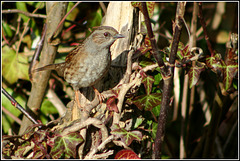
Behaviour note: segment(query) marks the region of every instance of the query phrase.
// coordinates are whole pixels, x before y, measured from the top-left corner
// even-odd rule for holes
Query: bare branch
[[[37,18],[41,18],[46,19],[47,16],[46,15],[38,14],[31,13],[23,11],[16,9],[9,9],[7,10],[2,10],[2,14],[7,14],[16,13],[20,13],[25,15],[29,17]]]

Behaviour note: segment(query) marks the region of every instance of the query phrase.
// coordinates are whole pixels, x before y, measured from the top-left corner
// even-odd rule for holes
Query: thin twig
[[[9,46],[12,46],[13,42],[14,44],[17,39],[18,34],[19,36],[20,28],[21,16],[19,15],[17,20],[18,24],[17,25],[17,29],[14,31],[16,31],[14,36],[10,42]],[[13,46],[14,48],[14,45]]]
[[[72,11],[72,10],[76,8],[78,4],[82,3],[81,2],[77,2],[71,9],[63,18],[58,25],[56,29],[50,38],[49,39],[51,43],[52,39],[56,36],[55,35],[59,28],[65,20],[67,17]]]
[[[212,57],[213,55],[214,57],[214,52],[212,48],[212,46],[209,40],[208,34],[207,33],[206,24],[203,16],[202,9],[202,2],[200,2],[198,3],[199,7],[199,12],[198,16],[200,20],[200,22],[202,26],[204,33],[206,42],[207,42],[208,49],[210,52]]]
[[[103,2],[99,2],[100,5],[104,13],[104,16],[106,14],[107,10],[105,4]]]
[[[97,147],[95,148],[87,154],[87,156],[83,159],[92,159],[94,154],[95,154],[102,149],[104,149],[104,147],[105,147],[107,143],[111,142],[114,138],[114,135],[109,136],[106,140],[105,140]]]
[[[106,159],[107,158],[114,153],[114,150],[109,150],[109,151],[99,154],[98,154],[93,155],[93,157],[89,159]]]
[[[66,135],[67,133],[74,132],[80,130],[85,127],[91,125],[96,126],[94,127],[100,128],[100,129],[102,133],[102,140],[106,140],[108,136],[108,132],[106,126],[99,120],[95,118],[88,118],[86,121],[82,122],[74,121],[73,125],[72,125],[68,127],[63,130],[62,135]]]
[[[30,17],[28,20],[29,21],[27,21],[23,31],[20,37],[18,45],[17,44],[16,55],[17,55],[19,51],[21,43],[25,34],[25,32],[26,34],[28,29],[29,29],[28,25],[30,21]],[[33,14],[38,10],[40,6],[34,10],[33,13]]]
[[[24,109],[10,94],[2,87],[2,93],[11,101],[12,105],[22,112],[25,116],[35,124],[40,124]]]
[[[21,125],[22,121],[17,117],[14,115],[3,106],[2,107],[2,112],[3,112],[9,116],[14,120],[20,125]]]
[[[2,36],[4,40],[8,45],[9,47],[10,45],[10,44],[8,40],[7,40],[3,31],[2,29]],[[3,45],[2,44],[2,46],[3,46]]]
[[[65,106],[54,91],[51,89],[49,89],[46,96],[47,96],[49,100],[56,108],[61,118],[63,116],[66,111],[66,107]]]
[[[16,9],[9,9],[7,10],[2,10],[2,14],[7,14],[16,13],[20,13],[25,15],[29,17],[37,18],[41,18],[46,19],[47,16],[46,15],[38,14],[31,13],[23,11]]]
[[[121,88],[118,95],[118,101],[117,106],[120,113],[121,113],[122,109],[123,101],[124,103],[125,96],[127,92],[132,87],[138,84],[140,85],[141,83],[141,71],[139,71],[136,75],[133,80],[129,80],[131,81],[127,84],[122,84]],[[158,67],[158,64],[155,64],[147,66],[142,69],[140,69],[144,72],[146,72],[147,71],[155,68]],[[118,124],[120,120],[120,114],[114,113],[114,117],[113,124]],[[118,86],[117,84],[116,89]]]
[[[39,58],[39,56],[42,50],[43,44],[45,37],[47,28],[46,23],[45,23],[43,27],[43,29],[40,41],[38,42],[37,47],[34,53],[32,60],[30,64],[29,69],[28,71],[30,80],[32,80],[32,67],[33,69],[36,64],[36,62]]]

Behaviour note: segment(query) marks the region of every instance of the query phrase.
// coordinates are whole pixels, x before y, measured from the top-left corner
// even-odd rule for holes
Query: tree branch
[[[170,55],[169,61],[170,65],[170,77],[166,79],[164,79],[163,90],[162,101],[160,113],[158,120],[158,124],[155,142],[155,147],[153,155],[153,158],[156,159],[161,158],[161,150],[162,144],[164,140],[165,131],[165,127],[166,123],[168,110],[169,106],[170,98],[172,92],[173,80],[174,67],[176,56],[177,51],[180,37],[183,21],[184,14],[185,12],[185,8],[186,2],[178,2],[177,7],[176,15],[176,19],[174,25],[174,29],[172,45]]]
[[[144,17],[146,26],[147,26],[148,35],[152,46],[152,49],[153,55],[158,64],[158,65],[161,69],[161,74],[162,72],[163,77],[168,75],[167,70],[167,69],[166,65],[165,65],[161,55],[158,51],[157,45],[154,36],[152,29],[150,20],[146,4],[146,2],[142,2],[142,10]]]
[[[10,9],[6,10],[2,10],[2,14],[18,13],[19,13],[23,14],[29,17],[37,18],[41,18],[45,19],[47,16],[46,15],[38,14],[31,13],[23,11],[16,9]]]
[[[48,2],[47,4],[46,2],[47,8],[47,16],[48,14],[46,21],[47,28],[46,33],[46,39],[44,40],[43,47],[41,55],[41,59],[39,63],[40,67],[48,64],[52,64],[54,61],[58,46],[54,46],[48,43],[48,41],[47,41],[52,34],[56,28],[56,24],[58,24],[61,20],[65,14],[67,9],[68,3],[58,2],[53,2],[55,3]],[[43,99],[50,75],[50,71],[46,71],[39,74],[34,74],[33,77],[32,87],[30,96],[28,100],[27,107],[31,109],[35,113],[40,107]],[[20,128],[19,133],[20,134],[22,134],[25,130],[31,123],[24,116],[23,121],[23,123]]]

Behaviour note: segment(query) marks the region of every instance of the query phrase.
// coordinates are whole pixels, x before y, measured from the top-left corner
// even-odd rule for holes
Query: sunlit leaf
[[[125,149],[124,149],[120,151],[115,155],[114,159],[140,159],[137,155],[136,153],[131,150]]]
[[[123,128],[119,128],[121,127],[117,124],[115,124],[112,131],[111,130],[111,134],[112,134],[120,138],[122,142],[123,142],[128,146],[133,142],[131,141],[136,140],[141,141],[142,139],[142,134],[141,132],[137,130],[129,131]]]
[[[14,50],[9,48],[8,46],[4,46],[2,50],[2,74],[4,78],[8,81],[8,83],[12,84],[16,82],[17,82],[18,79],[22,79],[29,80],[28,73],[28,60],[26,56],[19,54],[17,55]]]
[[[72,9],[72,12],[68,15],[66,19],[72,21],[74,21],[76,18],[79,12],[79,8],[76,7],[73,11]],[[68,6],[67,11],[68,13],[76,3],[74,2],[68,2]],[[72,24],[68,22],[66,22],[63,24],[67,27]]]
[[[27,1],[29,2],[24,2],[30,5],[35,7],[36,8],[43,9],[45,6],[45,2],[37,2],[31,1],[33,2]]]
[[[80,132],[75,132],[62,136],[57,136],[55,140],[53,141],[55,142],[54,146],[51,150],[50,154],[53,159],[58,159],[62,157],[65,159],[69,159],[71,157],[76,158],[77,153],[76,149],[77,150],[76,146],[83,142],[83,138],[82,137],[79,133]]]
[[[27,7],[25,2],[16,2],[16,8],[22,11],[28,12]],[[29,17],[25,15],[20,13],[21,14],[19,14],[24,21],[25,22],[27,22],[29,18]]]
[[[148,12],[150,19],[153,15],[155,2],[146,2]],[[141,2],[131,2],[131,3],[133,7],[138,7],[142,12],[142,6]]]
[[[144,120],[144,118],[137,118],[136,120],[133,128],[135,129],[139,127],[143,122]]]
[[[56,108],[48,99],[44,99],[40,110],[41,110],[42,113],[46,115],[51,114],[57,114],[58,112]]]

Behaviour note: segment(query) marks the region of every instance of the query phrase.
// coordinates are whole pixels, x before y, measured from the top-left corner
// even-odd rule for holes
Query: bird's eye
[[[104,35],[106,37],[110,34],[107,32],[105,32]]]

